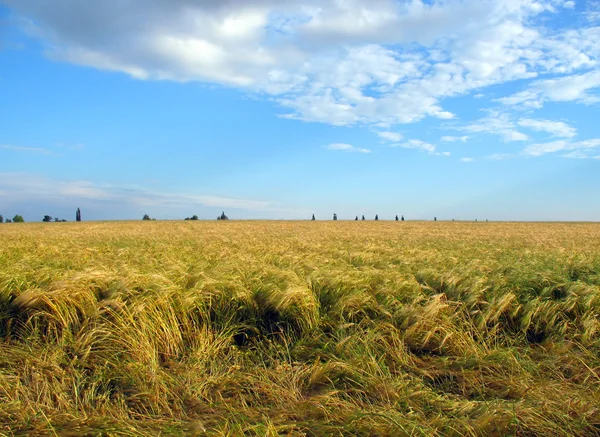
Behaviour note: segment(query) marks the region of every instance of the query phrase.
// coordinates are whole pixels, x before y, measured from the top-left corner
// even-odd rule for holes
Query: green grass
[[[68,223],[0,225],[0,435],[77,436],[155,436],[159,435],[262,436],[600,436],[600,224],[519,223],[315,222],[179,222]]]

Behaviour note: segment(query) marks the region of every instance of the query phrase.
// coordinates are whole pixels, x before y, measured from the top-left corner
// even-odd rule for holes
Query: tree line
[[[13,219],[5,218],[0,213],[0,223],[21,223],[25,222],[24,217],[18,214],[13,217]],[[67,222],[67,219],[62,219],[58,217],[53,217],[49,215],[44,215],[41,221],[46,223],[51,222]],[[77,208],[75,215],[75,219],[78,223],[82,221],[82,217],[80,208]],[[223,212],[217,218],[217,220],[229,220],[228,216]],[[155,218],[151,218],[148,214],[144,214],[142,218],[143,221],[147,221],[156,220]],[[200,219],[196,214],[190,217],[186,217],[185,220],[189,220],[196,221]]]
[[[405,221],[403,214],[400,218],[397,214],[395,217],[395,221]],[[338,220],[338,216],[335,212],[333,215],[333,220],[336,221]],[[374,218],[375,222],[379,220],[379,216],[376,214]],[[314,221],[316,220],[315,214],[312,214],[312,216],[311,220]],[[364,215],[362,215],[361,221],[365,221],[366,219]],[[359,219],[357,215],[354,220],[359,222]],[[434,220],[438,220],[435,217]]]
[[[16,215],[11,219],[2,217],[4,216],[0,214],[0,223],[21,223],[25,222],[24,218],[20,215]]]
[[[7,218],[5,219],[0,213],[0,223],[21,223],[25,222],[24,217],[18,214],[11,219]],[[67,219],[61,219],[57,217],[53,217],[49,215],[45,215],[42,220],[42,222],[67,222]],[[82,221],[82,217],[80,208],[76,209],[75,219],[78,223]],[[221,215],[217,216],[217,220],[229,220],[229,218],[223,211]],[[187,221],[198,221],[199,217],[196,215],[184,218]],[[156,220],[155,218],[151,218],[148,214],[144,214],[142,220],[145,221]],[[405,221],[404,215],[399,216],[395,215],[395,221]],[[337,221],[339,217],[334,212],[332,220]],[[379,216],[376,214],[374,218],[375,222],[379,220]],[[365,215],[362,215],[360,221],[366,221]],[[311,220],[314,221],[316,220],[315,214],[312,214]],[[359,222],[359,218],[357,215],[354,220]],[[433,221],[437,221],[437,217],[433,217]]]
[[[22,215],[18,214],[14,216],[12,220],[8,218],[5,219],[1,213],[0,216],[0,223],[24,223],[25,221]],[[49,215],[44,215],[41,221],[46,223],[51,222],[67,222],[67,219],[62,219],[58,217],[53,217]],[[75,219],[77,222],[81,222],[81,213],[80,208],[77,208],[75,215]]]

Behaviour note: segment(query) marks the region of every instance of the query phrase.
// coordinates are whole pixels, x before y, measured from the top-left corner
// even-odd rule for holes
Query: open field
[[[259,436],[589,436],[600,435],[600,224],[359,222],[139,222],[113,223],[0,224],[0,435],[103,435],[152,436],[160,435]]]

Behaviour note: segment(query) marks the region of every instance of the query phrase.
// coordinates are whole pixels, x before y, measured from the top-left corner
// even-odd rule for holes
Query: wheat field
[[[0,225],[0,435],[54,436],[600,436],[600,224],[416,222],[179,222],[104,222]]]

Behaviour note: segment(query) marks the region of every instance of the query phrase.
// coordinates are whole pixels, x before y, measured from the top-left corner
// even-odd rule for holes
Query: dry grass
[[[0,224],[0,435],[79,436],[154,436],[158,435],[261,436],[591,436],[600,434],[600,224],[567,224],[336,222],[183,222]]]

